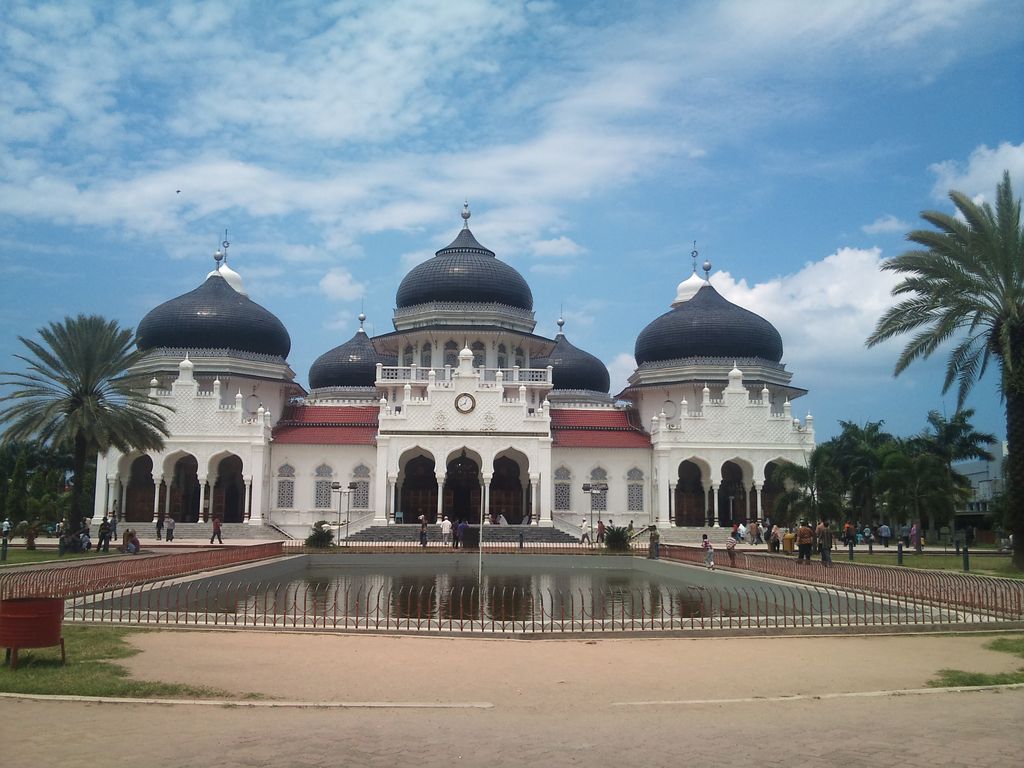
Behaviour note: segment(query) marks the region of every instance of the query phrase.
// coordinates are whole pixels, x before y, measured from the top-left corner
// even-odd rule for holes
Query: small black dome
[[[435,257],[413,268],[401,282],[396,297],[396,306],[402,308],[437,301],[494,303],[527,310],[533,310],[533,295],[524,278],[512,267],[497,259],[492,251],[480,245],[468,228],[464,228],[450,245],[436,252]]]
[[[378,355],[364,330],[360,328],[350,340],[318,357],[311,367],[309,373],[309,383],[311,390],[327,387],[373,387],[376,379],[376,366],[378,362],[385,365],[393,364],[390,359]]]
[[[748,358],[759,358],[778,363],[783,355],[782,339],[777,330],[765,319],[728,301],[709,285],[704,285],[692,298],[652,321],[638,336],[635,345],[636,364],[693,357]]]
[[[545,359],[535,361],[535,367],[552,366],[553,390],[586,390],[604,393],[608,393],[610,386],[610,378],[607,368],[598,358],[587,352],[576,347],[569,342],[563,333],[559,332],[555,338],[555,345],[550,355]]]
[[[290,337],[285,327],[277,317],[230,286],[222,276],[212,275],[195,290],[161,304],[146,315],[138,326],[137,345],[140,350],[166,347],[200,349],[223,349],[272,355],[286,358],[290,350]]]

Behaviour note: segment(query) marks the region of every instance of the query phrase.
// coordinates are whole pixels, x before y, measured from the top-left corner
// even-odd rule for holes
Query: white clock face
[[[462,394],[457,397],[455,403],[456,409],[462,413],[470,413],[475,407],[475,400],[473,396],[468,394]]]

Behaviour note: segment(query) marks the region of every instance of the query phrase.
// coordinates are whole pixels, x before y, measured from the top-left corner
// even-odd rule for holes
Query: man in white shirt
[[[452,524],[445,514],[440,525],[441,530],[442,545],[448,545],[451,540]]]
[[[738,527],[737,531],[739,538],[739,540],[744,542],[746,541],[747,529],[745,525],[741,522]]]

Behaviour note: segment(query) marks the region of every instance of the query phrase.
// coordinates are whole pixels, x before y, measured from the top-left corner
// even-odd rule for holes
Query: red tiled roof
[[[379,409],[375,406],[296,406],[286,412],[273,431],[273,441],[278,443],[293,444],[347,445],[373,445],[377,434]]]
[[[628,412],[621,410],[551,409],[553,447],[572,448],[651,448],[650,435],[630,423]]]

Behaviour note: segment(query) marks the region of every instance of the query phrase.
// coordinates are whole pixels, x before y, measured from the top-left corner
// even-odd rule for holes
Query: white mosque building
[[[320,356],[310,368],[306,392],[287,362],[291,343],[287,329],[271,312],[252,301],[222,251],[215,255],[216,267],[200,286],[151,310],[138,326],[137,343],[147,354],[134,372],[150,379],[150,396],[167,406],[170,436],[161,452],[119,454],[116,450],[98,457],[95,516],[115,511],[127,522],[147,523],[169,514],[179,521],[266,524],[300,536],[317,520],[334,518],[340,503],[331,483],[343,486],[352,518],[379,525],[449,518],[539,526],[576,521],[592,513],[662,528],[723,526],[769,513],[778,489],[771,479],[779,462],[803,463],[814,444],[813,421],[793,418],[790,401],[807,392],[791,385],[779,333],[768,321],[724,299],[697,269],[679,285],[670,309],[638,332],[635,348],[637,367],[623,392],[611,395],[608,369],[599,359],[571,344],[562,330],[552,339],[536,335],[532,291],[522,276],[473,237],[467,205],[456,240],[405,275],[397,290],[392,332],[370,337],[361,327],[351,339]],[[607,485],[602,493],[584,493],[583,483]]]

